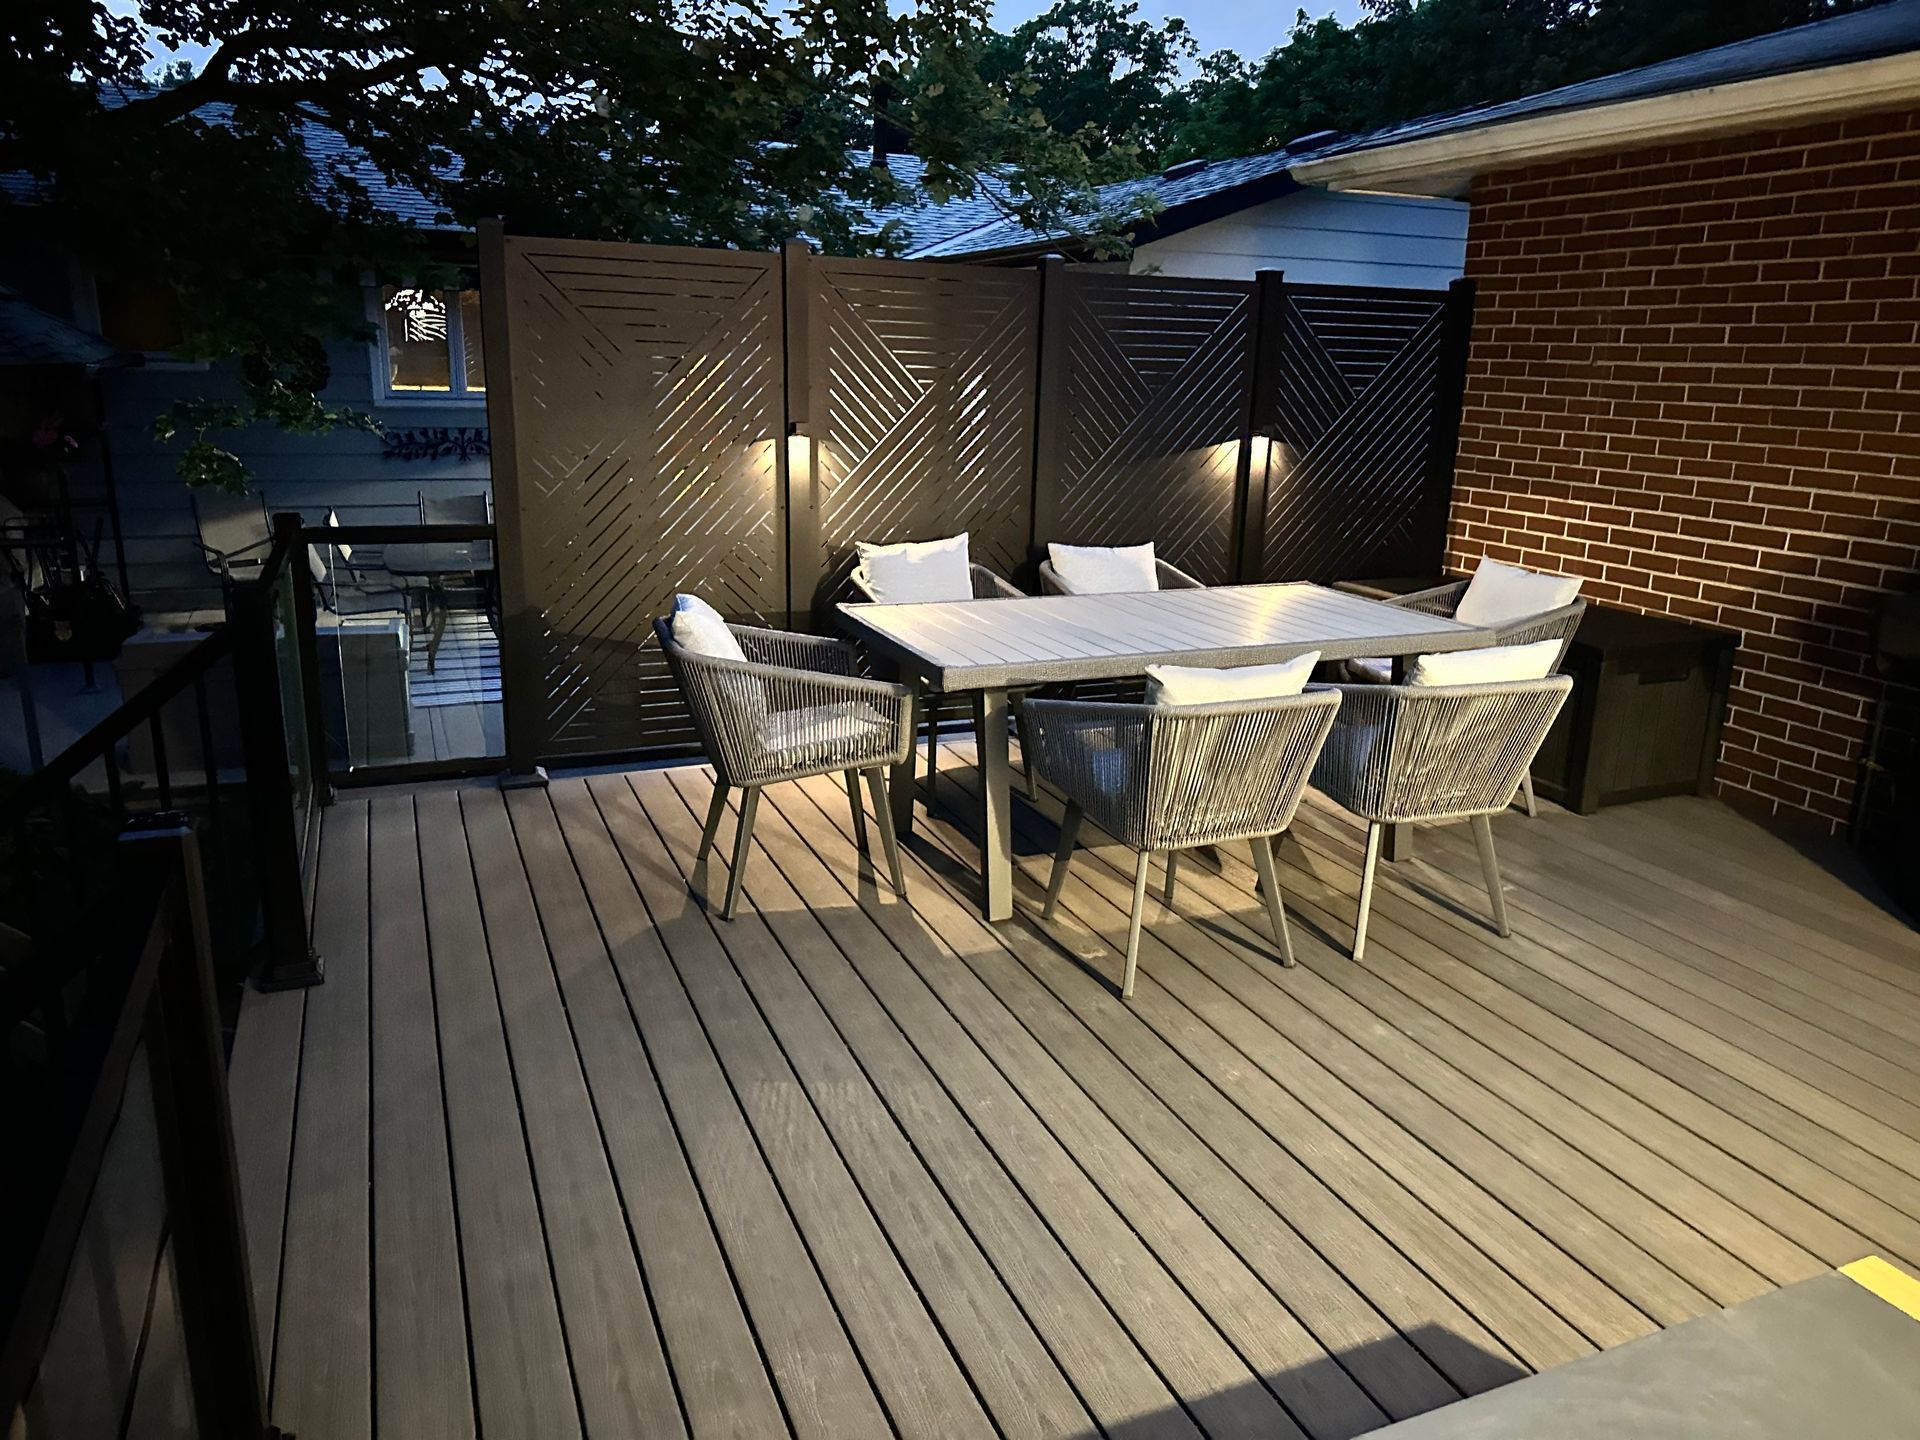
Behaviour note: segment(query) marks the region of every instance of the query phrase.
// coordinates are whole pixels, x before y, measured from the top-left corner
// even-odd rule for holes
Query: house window
[[[480,398],[486,389],[478,290],[434,291],[388,285],[381,290],[381,344],[384,351],[384,390],[389,399]]]

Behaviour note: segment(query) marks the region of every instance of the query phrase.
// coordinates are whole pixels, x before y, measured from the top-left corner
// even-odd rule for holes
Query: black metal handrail
[[[276,1433],[268,1426],[226,1079],[204,883],[194,831],[185,816],[164,812],[138,820],[121,839],[142,905],[128,895],[125,953],[132,955],[129,976],[91,1082],[46,1222],[0,1339],[0,1418],[22,1414],[36,1383],[66,1383],[40,1373],[73,1276],[73,1262],[87,1219],[105,1200],[97,1192],[117,1125],[130,1122],[123,1104],[138,1052],[144,1044],[149,1069],[184,1359],[199,1435],[267,1437]]]

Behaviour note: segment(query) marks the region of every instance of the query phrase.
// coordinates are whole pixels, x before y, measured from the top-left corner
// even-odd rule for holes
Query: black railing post
[[[164,812],[135,821],[121,841],[139,856],[136,866],[152,875],[168,913],[146,1032],[181,1324],[198,1434],[223,1440],[261,1440],[276,1433],[269,1427],[216,994],[203,878],[197,841],[186,816]]]
[[[323,980],[325,966],[309,941],[304,870],[304,844],[310,798],[296,795],[287,744],[275,641],[274,566],[270,563],[263,579],[232,585],[229,602],[236,694],[245,761],[253,859],[264,916],[264,951],[256,973],[256,984],[267,991],[309,985]]]
[[[283,512],[274,517],[275,546],[286,553],[296,626],[295,638],[308,754],[308,766],[316,804],[331,803],[330,759],[320,687],[317,636],[317,616],[313,586],[309,581],[305,532],[300,514]]]
[[[1267,393],[1278,372],[1275,362],[1284,324],[1284,272],[1264,269],[1256,272],[1250,303],[1247,396],[1236,479],[1232,555],[1233,578],[1240,583],[1256,583],[1264,577],[1264,542],[1273,419]]]
[[[1431,563],[1423,568],[1439,575],[1444,569],[1454,476],[1463,413],[1475,299],[1475,282],[1467,277],[1453,281],[1448,289],[1436,362],[1438,369],[1425,491],[1417,533],[1431,543]]]
[[[1039,273],[1035,415],[1029,571],[1036,571],[1049,541],[1058,538],[1062,471],[1064,467],[1062,416],[1065,412],[1065,366],[1068,332],[1068,288],[1067,263],[1061,255],[1047,255],[1041,262]],[[1038,589],[1030,574],[1020,577]]]

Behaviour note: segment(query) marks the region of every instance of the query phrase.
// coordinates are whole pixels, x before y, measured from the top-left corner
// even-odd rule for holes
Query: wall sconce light
[[[790,484],[810,485],[812,478],[812,445],[802,422],[790,422],[787,428],[786,453]]]

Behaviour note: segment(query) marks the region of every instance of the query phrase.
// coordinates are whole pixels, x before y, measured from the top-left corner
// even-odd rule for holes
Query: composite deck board
[[[1120,1009],[1099,1003],[1094,988],[1082,989],[1088,1010],[1070,1009],[1020,962],[1038,949],[1031,931],[994,932],[929,870],[914,907],[937,925],[939,935],[1041,1042],[1066,1065],[1075,1080],[1189,1195],[1198,1197],[1227,1237],[1280,1295],[1292,1299],[1325,1346],[1388,1413],[1396,1417],[1444,1403],[1458,1393],[1489,1387],[1517,1373],[1514,1360],[1493,1336],[1391,1247],[1168,1048],[1153,1049],[1137,1031],[1111,1044],[1089,1011]],[[779,798],[786,817],[803,838],[843,824],[837,813],[809,813],[795,794]],[[857,896],[859,872],[842,855],[839,879]],[[1451,1338],[1428,1357],[1418,1343],[1442,1330]],[[1208,1132],[1231,1137],[1206,1150]],[[1092,986],[1075,966],[1062,971]],[[1161,1083],[1158,1090],[1139,1077],[1142,1072]]]
[[[376,1430],[424,1438],[475,1435],[466,1323],[432,987],[419,846],[412,798],[404,795],[375,795],[369,803],[370,983],[375,1416]]]
[[[612,955],[673,1112],[688,1160],[712,1217],[791,1424],[803,1436],[883,1433],[887,1428],[883,1407],[777,1186],[666,950],[677,932],[707,923],[678,885],[654,893],[649,927],[623,907],[604,912],[620,941]],[[670,863],[649,830],[641,839],[610,816],[623,867],[635,877]],[[575,828],[597,897],[625,902],[637,882],[629,880],[625,895],[607,876],[606,858],[583,825]],[[680,1296],[680,1304],[729,1304],[724,1291]]]
[[[568,1011],[532,899],[529,879],[499,790],[489,787],[462,791],[461,810],[511,1054],[581,1414],[590,1433],[668,1435],[684,1433],[683,1421],[611,1168]]]
[[[415,801],[421,872],[437,1018],[449,1152],[459,1221],[476,1408],[482,1433],[490,1437],[573,1439],[580,1434],[578,1408],[528,1149],[520,1120],[520,1104],[456,791],[443,789],[421,793]]]
[[[670,1074],[663,1088],[654,1076],[652,1055],[666,1050],[657,1037],[650,1047],[635,1043],[635,1026],[621,982],[631,965],[656,959],[658,946],[653,927],[609,841],[585,823],[566,824],[566,849],[578,881],[561,868],[563,857],[550,842],[524,847],[550,944],[580,978],[572,1008],[606,1124],[607,1143],[628,1202],[628,1213],[691,1429],[700,1436],[775,1434],[786,1428],[774,1389],[668,1106],[669,1093],[691,1084],[691,1104],[682,1124],[696,1146],[719,1127],[715,1108],[731,1104],[703,1072],[684,1082]],[[552,825],[538,796],[514,804],[516,830],[549,833]],[[713,1179],[724,1209],[735,1203],[743,1188],[723,1172]],[[577,787],[553,798],[563,815],[577,806]],[[655,1007],[649,1017],[667,1018]]]
[[[1707,917],[1676,897],[1659,924],[1623,909],[1633,896],[1649,894],[1648,882],[1585,855],[1556,853],[1520,830],[1505,851],[1515,881],[1536,880],[1533,889],[1555,896],[1560,907],[1614,933],[1602,942],[1609,955],[1648,972],[1663,986],[1669,984],[1817,1055],[1898,1097],[1911,1093],[1915,1076],[1913,1057],[1920,1049],[1920,1022],[1901,1011],[1911,998],[1898,989],[1863,978],[1854,986],[1834,983],[1818,971],[1768,956],[1778,924],[1770,920]]]
[[[327,962],[326,982],[307,991],[282,1258],[271,1401],[276,1422],[296,1434],[333,1436],[348,1440],[373,1434],[371,1176],[370,1166],[368,808],[364,798],[340,800],[326,813],[321,840],[312,941]]]
[[[1328,1322],[1338,1325],[1348,1298],[1337,1276],[1327,1286],[1315,1272],[1322,1262],[1309,1249],[1272,1222],[1271,1212],[1230,1175],[1215,1173],[1204,1187],[1182,1187],[1181,1195],[1204,1193],[1214,1197],[1211,1218],[1230,1246],[1237,1240],[1245,1268],[1235,1267],[1220,1248],[1154,1236],[1154,1226],[1140,1226],[1163,1255],[1185,1254],[1214,1265],[1211,1293],[1240,1317],[1229,1331],[1263,1374],[1276,1375],[1281,1398],[1312,1433],[1357,1433],[1382,1423],[1384,1414],[1331,1359],[1331,1351],[1273,1296],[1273,1276],[1289,1275],[1304,1293],[1316,1293]],[[1083,1084],[1090,1097],[1095,1080],[1075,1070],[1071,1051],[1055,1052],[1061,1073],[1042,1071],[1040,1088],[1025,1090],[1030,1106],[1061,1135],[1071,1134],[1074,1126],[1094,1123],[1077,1095]],[[1455,1394],[1423,1364],[1408,1356],[1395,1377],[1426,1402],[1401,1405],[1409,1414]],[[903,906],[870,909],[877,927],[890,933],[903,954],[932,953],[934,963],[957,975],[934,946],[923,952],[927,939],[899,932],[892,923],[909,915]],[[1120,1163],[1093,1177],[1112,1195],[1116,1186],[1148,1184],[1141,1169]],[[1128,1208],[1130,1214],[1178,1211],[1182,1199],[1150,1196]],[[1382,1343],[1389,1332],[1382,1326],[1357,1333],[1342,1326],[1352,1349]],[[1001,1028],[1000,1043],[983,1046],[1000,1055],[1025,1049],[1009,1029]],[[1125,1154],[1122,1146],[1069,1144],[1076,1156]],[[976,990],[955,1009],[977,1021],[983,1008]],[[1167,1181],[1178,1185],[1182,1173],[1160,1156]],[[1152,1107],[1141,1107],[1134,1118],[1145,1123],[1155,1119]],[[1145,1157],[1151,1145],[1136,1134],[1131,1137]],[[937,916],[949,944],[956,930]],[[1388,1367],[1398,1353],[1390,1350],[1381,1365]],[[1354,1295],[1355,1309],[1366,1305]]]
[[[737,975],[796,1072],[873,1213],[980,1394],[995,1427],[1005,1434],[1036,1435],[1092,1424],[1084,1407],[955,1209],[940,1190],[796,971],[788,963],[767,923],[757,913],[745,923],[718,927],[718,933],[694,933],[684,951],[689,965]],[[663,803],[646,813],[686,878],[694,878],[691,859],[701,826],[693,817]],[[618,780],[608,783],[603,803],[631,826],[639,812],[634,793]],[[960,1401],[924,1416],[936,1431],[960,1426],[972,1411],[971,1403]],[[777,893],[781,884],[771,872],[761,883]],[[658,884],[673,885],[669,872],[653,871]]]
[[[1912,1181],[1756,1089],[1640,1028],[1518,958],[1541,947],[1544,926],[1525,924],[1511,941],[1497,942],[1481,921],[1468,918],[1484,901],[1476,859],[1471,877],[1442,870],[1424,861],[1416,885],[1396,873],[1384,877],[1375,903],[1403,903],[1427,920],[1445,923],[1431,930],[1459,968],[1450,975],[1483,998],[1504,996],[1510,1014],[1531,1033],[1584,1055],[1587,1065],[1622,1077],[1659,1109],[1715,1143],[1754,1158],[1755,1165],[1892,1255],[1911,1255],[1920,1231],[1907,1209],[1917,1200]],[[1313,873],[1339,875],[1341,856],[1357,860],[1360,842],[1350,825],[1331,826],[1305,810],[1296,830],[1311,836]],[[1336,935],[1349,933],[1351,921],[1344,917]]]
[[[697,767],[556,780],[545,793],[466,784],[344,798],[325,811],[314,934],[330,970],[317,990],[247,999],[233,1055],[236,1131],[276,1424],[310,1434],[663,1435],[1349,1436],[1871,1252],[1920,1260],[1920,1059],[1920,943],[1844,879],[1722,807],[1699,800],[1496,821],[1515,935],[1495,937],[1466,832],[1424,833],[1415,860],[1382,867],[1367,963],[1348,960],[1360,830],[1314,799],[1279,852],[1300,967],[1278,967],[1244,846],[1184,862],[1175,906],[1153,905],[1133,1004],[1113,995],[1132,865],[1093,833],[1053,922],[1037,915],[1058,807],[1016,805],[1016,917],[995,927],[977,915],[977,780],[961,740],[908,853],[904,904],[859,854],[837,776],[768,791],[738,920],[713,918],[697,897],[726,880],[724,859],[693,865],[711,774]]]
[[[816,1113],[743,985],[723,960],[691,942],[676,949],[670,942],[664,951],[720,1066],[719,1090],[734,1095],[761,1156],[858,1351],[894,1428],[904,1436],[930,1436],[954,1429],[984,1429],[985,1414]],[[545,809],[544,824],[555,824],[546,797],[524,791],[515,797],[516,814],[532,816]],[[693,913],[681,894],[674,897],[692,922],[705,929],[705,917]],[[581,792],[580,781],[561,781],[556,789]]]

